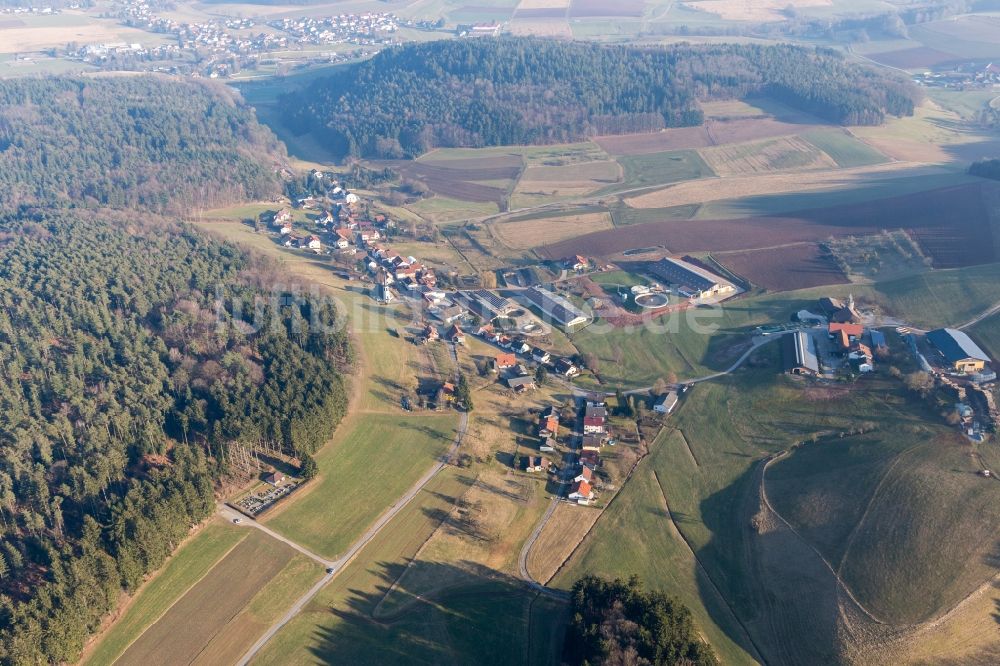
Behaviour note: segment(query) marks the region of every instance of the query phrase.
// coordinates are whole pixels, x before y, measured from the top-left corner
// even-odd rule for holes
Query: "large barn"
[[[929,342],[937,349],[952,368],[957,372],[973,374],[982,371],[990,360],[984,351],[964,332],[956,329],[947,328],[930,331],[926,336]]]
[[[546,289],[539,287],[531,287],[518,293],[529,303],[537,307],[545,314],[566,327],[570,327],[587,322],[588,318],[586,314],[566,299]]]
[[[649,266],[649,273],[658,279],[682,289],[697,298],[730,294],[736,290],[735,286],[727,280],[693,264],[675,258],[665,258]]]
[[[803,331],[797,331],[789,335],[786,335],[783,340],[783,352],[785,371],[791,374],[804,375],[815,375],[819,373],[819,364],[815,341],[811,335]]]

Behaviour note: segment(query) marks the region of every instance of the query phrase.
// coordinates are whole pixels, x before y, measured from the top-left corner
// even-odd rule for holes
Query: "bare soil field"
[[[452,167],[450,161],[448,168],[437,163],[426,163],[410,161],[394,161],[382,163],[396,169],[402,176],[423,182],[431,190],[437,194],[464,201],[501,203],[506,196],[506,190],[497,187],[470,182],[484,180],[515,180],[520,172],[520,167],[511,166],[481,167],[477,168],[456,166]],[[464,164],[467,160],[456,160]]]
[[[832,0],[689,0],[685,5],[694,9],[703,11],[718,15],[722,19],[730,21],[765,22],[782,20],[787,18],[783,12],[787,8],[825,7],[833,4]]]
[[[707,148],[700,151],[702,157],[717,174],[722,177],[793,170],[799,171],[837,168],[836,162],[820,149],[800,137],[771,138],[763,141],[742,144],[724,145]]]
[[[514,15],[518,19],[565,19],[568,10],[564,7],[539,7],[537,8],[518,8]],[[540,0],[547,3],[550,0]]]
[[[610,213],[592,213],[499,223],[493,225],[493,231],[499,240],[512,249],[530,249],[593,232],[614,229]]]
[[[732,143],[740,143],[768,138],[792,135],[829,126],[817,123],[792,122],[788,119],[779,119],[767,114],[753,116],[735,117],[722,120],[709,118],[704,125],[693,127],[671,128],[652,133],[596,137],[595,142],[612,155],[639,155],[674,150],[703,148]]]
[[[645,6],[644,0],[573,0],[570,9],[570,17],[641,17]]]
[[[840,189],[862,184],[872,177],[905,170],[914,175],[933,174],[940,170],[936,167],[919,167],[911,163],[897,162],[890,164],[806,173],[755,174],[718,179],[707,179],[683,182],[649,193],[626,199],[625,203],[634,208],[660,208],[683,205],[699,204],[711,201],[742,198],[756,196]]]
[[[758,249],[793,243],[820,242],[832,236],[873,234],[885,229],[907,229],[939,268],[965,266],[993,262],[996,257],[993,212],[984,199],[1000,186],[986,181],[862,203],[802,211],[785,215],[727,220],[675,220],[634,225],[590,234],[540,248],[539,254],[554,259],[577,254],[608,257],[633,248],[661,245],[673,252],[704,252]]]
[[[456,157],[440,150],[434,150],[423,155],[415,161],[420,164],[448,169],[465,170],[495,169],[510,168],[520,168],[522,161],[520,155],[514,153],[495,155],[484,155],[476,157]]]
[[[640,155],[675,150],[699,148],[712,145],[706,126],[702,125],[695,127],[673,128],[654,133],[606,136],[595,138],[595,142],[611,155]]]
[[[872,54],[868,56],[871,60],[890,66],[904,69],[933,67],[962,60],[959,56],[927,47],[916,47],[899,50]]]
[[[844,284],[850,282],[826,251],[823,251],[817,243],[791,245],[783,247],[713,255],[715,259],[727,269],[755,285],[771,291],[782,291],[834,284]]]

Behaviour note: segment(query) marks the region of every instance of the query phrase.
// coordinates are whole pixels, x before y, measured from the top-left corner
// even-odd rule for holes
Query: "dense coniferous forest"
[[[347,334],[335,325],[334,307],[314,298],[266,293],[263,286],[280,279],[276,268],[252,259],[241,250],[169,222],[137,221],[133,213],[79,210],[25,211],[0,218],[0,567],[0,663],[61,663],[74,661],[87,638],[125,590],[135,590],[147,573],[157,569],[194,524],[214,511],[214,481],[227,474],[227,451],[234,441],[267,440],[304,459],[329,436],[346,407],[340,367],[350,362]],[[176,124],[161,131],[184,131]]]
[[[11,208],[24,204],[125,207],[182,214],[194,209],[273,197],[282,190],[275,167],[284,149],[269,130],[258,123],[251,108],[237,101],[227,89],[210,84],[146,76],[141,77],[20,79],[0,81],[0,207]]]
[[[698,101],[765,94],[831,122],[864,125],[881,124],[887,115],[912,115],[917,90],[909,82],[894,75],[849,63],[838,52],[789,46],[725,45],[678,45],[661,49],[522,38],[485,38],[412,44],[383,51],[372,59],[314,82],[305,90],[285,98],[293,131],[312,132],[338,155],[390,158],[413,157],[434,147],[553,143],[579,140],[591,135],[653,131],[666,127],[699,125],[704,119]]]
[[[569,664],[613,665],[630,664],[709,666],[717,663],[713,650],[699,638],[688,609],[677,600],[655,591],[645,592],[637,578],[610,581],[594,576],[587,576],[574,583],[571,599],[571,619],[565,641],[564,660]]]

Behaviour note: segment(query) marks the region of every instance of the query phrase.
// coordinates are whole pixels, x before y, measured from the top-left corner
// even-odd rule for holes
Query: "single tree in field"
[[[539,365],[536,369],[534,376],[536,384],[540,386],[544,384],[547,378],[548,371],[544,365]]]

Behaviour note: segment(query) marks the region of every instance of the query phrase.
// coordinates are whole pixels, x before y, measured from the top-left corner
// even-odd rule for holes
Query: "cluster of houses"
[[[384,245],[373,243],[368,246],[367,263],[366,267],[375,282],[373,295],[378,302],[387,303],[394,299],[394,291],[404,291],[414,295],[423,294],[428,303],[434,302],[436,295],[437,278],[433,269],[421,263],[416,257],[403,255]]]
[[[606,404],[600,396],[590,396],[585,403],[583,418],[583,429],[579,457],[580,472],[573,480],[567,498],[579,504],[587,505],[594,498],[593,485],[593,478],[600,461],[600,454],[601,448],[609,439],[610,434],[607,421],[608,413]]]
[[[523,336],[511,336],[495,331],[493,325],[487,324],[479,327],[477,334],[483,339],[507,351],[495,355],[490,369],[495,373],[502,374],[507,385],[518,394],[536,388],[534,377],[519,358],[521,356],[532,361],[565,378],[572,379],[580,374],[579,368],[569,359],[564,357],[554,358],[551,353],[542,348],[530,345]]]

